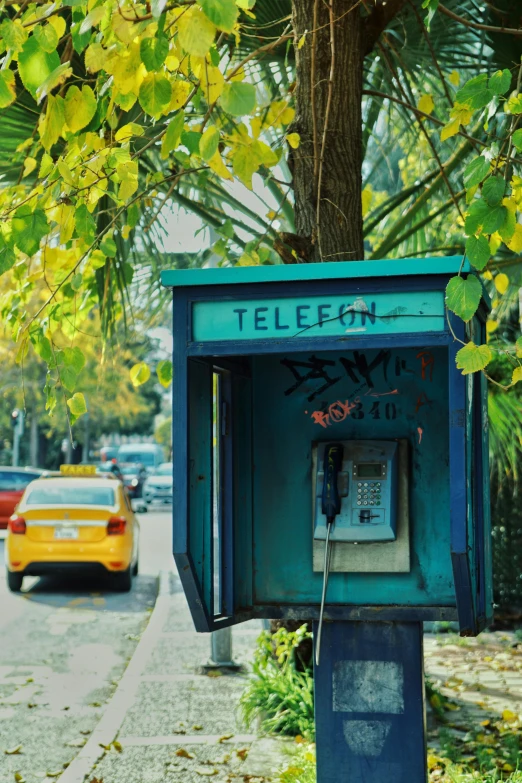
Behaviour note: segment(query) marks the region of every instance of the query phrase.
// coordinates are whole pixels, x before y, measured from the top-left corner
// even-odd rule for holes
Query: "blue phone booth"
[[[349,781],[425,781],[422,669],[422,620],[458,620],[462,635],[475,635],[490,623],[492,607],[486,378],[480,373],[464,377],[455,365],[455,353],[469,340],[485,342],[486,299],[471,322],[465,323],[445,309],[444,291],[451,275],[472,273],[461,257],[172,271],[162,273],[162,284],[173,288],[174,374],[173,389],[174,555],[197,631],[209,631],[253,618],[313,619],[317,659],[322,654],[315,673],[318,782],[338,781],[341,763]]]

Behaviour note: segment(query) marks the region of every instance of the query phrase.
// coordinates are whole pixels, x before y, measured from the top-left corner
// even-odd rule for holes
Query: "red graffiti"
[[[417,400],[415,411],[415,413],[418,413],[419,409],[425,405],[431,403],[425,392],[421,392],[418,397]]]
[[[316,410],[311,413],[311,417],[315,423],[325,428],[335,423],[343,422],[351,413],[354,408],[356,408],[360,400],[357,398],[352,402],[346,399],[344,403],[339,400],[330,404],[326,410]]]
[[[427,371],[429,367],[429,380],[432,381],[433,372],[434,364],[434,359],[433,354],[429,351],[425,350],[418,353],[416,358],[421,358],[421,376],[422,380],[426,380]]]

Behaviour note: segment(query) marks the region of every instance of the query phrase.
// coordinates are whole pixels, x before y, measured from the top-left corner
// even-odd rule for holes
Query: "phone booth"
[[[490,623],[492,607],[486,381],[481,373],[464,377],[455,365],[455,354],[466,341],[485,342],[486,295],[475,318],[466,324],[445,309],[444,292],[449,277],[472,272],[461,257],[172,271],[162,273],[162,284],[173,289],[174,373],[173,387],[174,555],[197,631],[210,631],[253,618],[314,620],[316,718],[318,783],[400,783],[426,780],[421,622],[428,620],[458,620],[462,635],[475,635]]]

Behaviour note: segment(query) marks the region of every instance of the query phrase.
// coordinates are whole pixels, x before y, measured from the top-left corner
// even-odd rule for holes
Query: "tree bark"
[[[304,44],[296,50],[296,116],[291,130],[300,134],[300,146],[291,152],[290,161],[294,182],[296,225],[296,248],[299,261],[331,261],[358,260],[364,257],[361,198],[362,136],[361,104],[363,81],[363,62],[367,43],[358,0],[293,0],[293,22],[297,43],[306,32]]]

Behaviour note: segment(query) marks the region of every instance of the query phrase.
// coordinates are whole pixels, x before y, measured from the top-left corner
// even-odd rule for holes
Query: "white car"
[[[154,469],[145,482],[143,492],[143,498],[146,504],[149,505],[155,502],[164,503],[172,503],[173,482],[173,478],[172,474],[173,466],[171,462],[161,464],[158,468]]]

